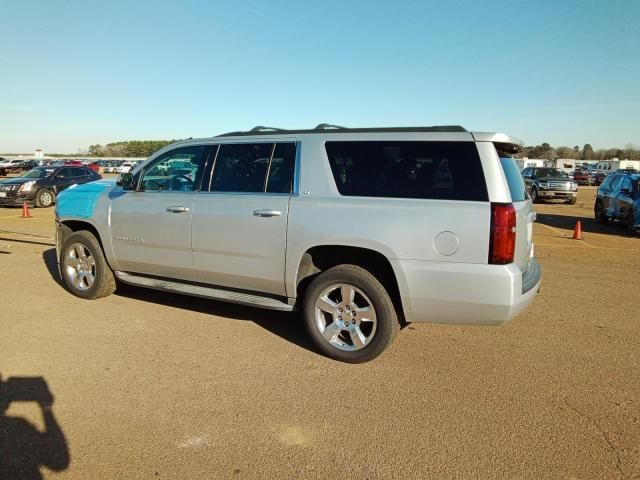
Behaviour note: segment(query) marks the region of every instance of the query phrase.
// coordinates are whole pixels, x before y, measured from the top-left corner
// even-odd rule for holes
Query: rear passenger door
[[[286,295],[284,279],[287,225],[290,196],[292,192],[296,146],[295,141],[283,142],[223,143],[211,155],[214,159],[210,173],[209,189],[196,195],[192,226],[192,246],[195,271],[198,280],[209,284],[279,295]]]

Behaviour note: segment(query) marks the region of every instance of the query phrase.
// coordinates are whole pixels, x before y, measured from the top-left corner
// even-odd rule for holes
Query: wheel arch
[[[365,247],[348,245],[332,244],[318,245],[307,248],[298,261],[295,276],[296,295],[299,300],[303,298],[304,292],[315,276],[328,269],[341,264],[351,264],[364,268],[377,278],[390,295],[397,313],[402,325],[405,324],[402,302],[397,274],[387,256],[376,250]]]
[[[114,268],[110,253],[106,248],[101,235],[97,227],[89,221],[73,219],[59,220],[57,245],[59,250],[67,237],[72,233],[85,230],[91,232],[96,238],[110,267]]]

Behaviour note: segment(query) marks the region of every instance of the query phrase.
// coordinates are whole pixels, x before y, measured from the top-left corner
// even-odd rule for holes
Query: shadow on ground
[[[63,432],[56,420],[52,409],[54,397],[51,393],[45,380],[41,377],[9,377],[5,382],[0,378],[0,479],[43,479],[40,469],[43,466],[58,473],[68,468],[70,461],[70,455],[67,443]],[[35,402],[40,408],[43,420],[44,430],[40,431],[30,422],[22,417],[7,415],[7,411],[12,402]]]
[[[251,321],[262,328],[300,347],[317,353],[308,339],[299,314],[295,312],[284,312],[269,310],[189,296],[158,291],[119,283],[115,294],[121,296],[137,300],[205,314],[215,316],[219,316],[234,320]],[[65,288],[59,275],[55,249],[49,249],[42,253],[43,260],[52,278],[60,287]]]
[[[577,221],[580,220],[581,224],[581,228],[583,232],[603,234],[606,235],[614,235],[631,238],[637,236],[628,226],[621,222],[613,221],[603,225],[596,222],[593,217],[575,216],[571,216],[543,213],[537,213],[536,222],[542,224],[561,229],[573,230]]]
[[[317,353],[308,339],[300,315],[296,312],[284,312],[276,311],[183,295],[157,291],[123,284],[119,284],[116,295],[143,301],[215,316],[219,316],[230,319],[245,321],[251,321],[262,328],[300,347]]]
[[[58,271],[57,259],[56,254],[56,250],[53,248],[47,250],[42,253],[42,257],[46,267],[51,277],[59,286],[64,287]]]

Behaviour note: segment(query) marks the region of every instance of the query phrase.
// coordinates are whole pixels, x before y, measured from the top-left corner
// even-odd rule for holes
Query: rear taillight
[[[513,262],[514,258],[516,234],[516,212],[513,204],[491,204],[491,224],[489,254],[489,264],[508,264]]]

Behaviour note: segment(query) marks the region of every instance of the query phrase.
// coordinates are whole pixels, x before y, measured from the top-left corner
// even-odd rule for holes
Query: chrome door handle
[[[269,209],[265,209],[261,210],[257,210],[253,211],[253,215],[255,216],[262,217],[271,217],[278,216],[282,215],[282,212],[280,211]]]
[[[182,206],[170,206],[166,208],[166,211],[172,213],[185,213],[190,211],[190,208]]]

